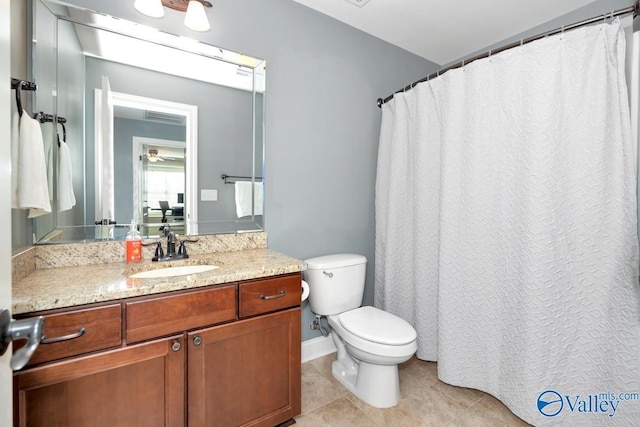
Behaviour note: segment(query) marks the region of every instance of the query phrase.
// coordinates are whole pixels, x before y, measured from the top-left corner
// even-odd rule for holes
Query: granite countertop
[[[14,283],[12,289],[13,313],[16,314],[60,308],[178,290],[188,289],[211,285],[297,272],[304,270],[304,262],[269,249],[252,249],[229,252],[220,252],[204,255],[191,255],[189,259],[157,263],[146,260],[136,264],[127,264],[123,262],[67,267],[37,269],[32,273]],[[202,265],[209,264],[219,266],[216,269],[196,274],[160,278],[142,279],[127,277],[131,274],[153,269],[185,265]]]

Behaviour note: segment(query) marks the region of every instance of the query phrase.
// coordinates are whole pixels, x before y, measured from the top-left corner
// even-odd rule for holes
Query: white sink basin
[[[128,277],[135,278],[147,279],[150,278],[160,278],[194,274],[205,272],[218,268],[218,266],[210,265],[190,265],[186,266],[169,267],[146,271],[131,275]]]

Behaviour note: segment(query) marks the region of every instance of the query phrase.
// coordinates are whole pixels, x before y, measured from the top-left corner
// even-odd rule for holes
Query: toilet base
[[[400,395],[398,369],[397,365],[378,365],[360,361],[355,362],[351,357],[339,359],[332,363],[332,374],[336,379],[359,398],[371,406],[378,408],[387,408],[395,406],[399,402]]]

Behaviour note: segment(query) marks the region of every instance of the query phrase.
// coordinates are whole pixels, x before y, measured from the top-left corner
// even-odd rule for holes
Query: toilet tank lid
[[[355,254],[343,253],[345,254],[333,254],[316,257],[305,260],[308,269],[325,269],[338,268],[362,264],[366,263],[366,256]]]

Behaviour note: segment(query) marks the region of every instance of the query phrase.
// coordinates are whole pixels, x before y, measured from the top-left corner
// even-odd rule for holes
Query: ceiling
[[[447,64],[565,14],[595,1],[589,0],[394,0],[293,0],[438,64]],[[365,3],[361,8],[353,3]]]

